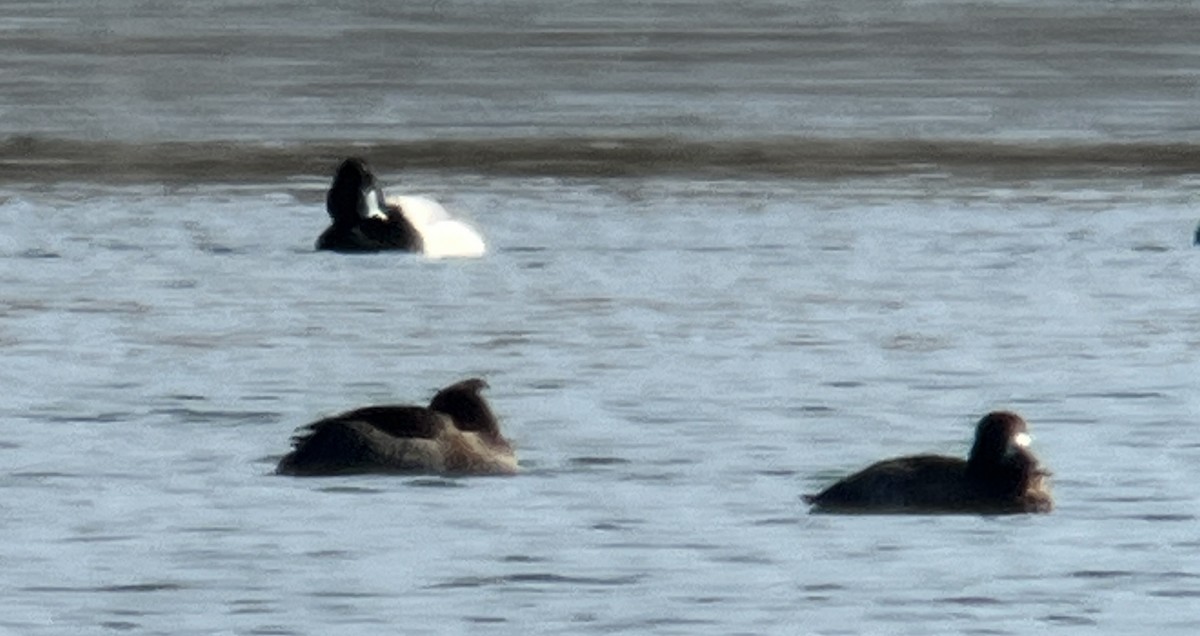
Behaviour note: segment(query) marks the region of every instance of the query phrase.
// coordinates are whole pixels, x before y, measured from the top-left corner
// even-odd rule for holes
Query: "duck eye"
[[[1032,443],[1032,437],[1028,433],[1022,432],[1014,436],[1012,440],[1013,445],[1020,448],[1026,448]]]

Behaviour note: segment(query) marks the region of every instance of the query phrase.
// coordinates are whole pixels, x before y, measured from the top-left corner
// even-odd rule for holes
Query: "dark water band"
[[[297,176],[328,177],[342,158],[354,155],[367,159],[382,176],[415,169],[454,173],[562,177],[691,176],[714,178],[815,178],[932,173],[965,174],[996,178],[1091,177],[1122,175],[1174,175],[1200,172],[1200,144],[1148,142],[1011,142],[960,140],[905,140],[785,138],[703,141],[648,137],[614,138],[529,138],[393,141],[369,144],[327,141],[280,144],[211,141],[142,143],[73,140],[35,137],[14,137],[0,141],[0,182],[100,181],[105,182],[198,182],[221,183],[266,182]]]

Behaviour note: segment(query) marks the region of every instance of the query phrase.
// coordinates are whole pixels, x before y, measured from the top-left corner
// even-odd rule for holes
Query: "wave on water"
[[[230,141],[154,142],[97,141],[21,136],[0,140],[0,182],[62,182],[67,181],[260,183],[301,175],[326,175],[347,155],[366,157],[384,172],[407,169],[478,174],[562,177],[611,177],[689,175],[713,178],[807,178],[928,173],[962,173],[999,178],[1080,177],[1120,174],[1185,174],[1200,171],[1200,145],[1188,143],[1132,142],[1099,142],[798,138],[723,140],[693,140],[665,137],[590,137],[422,140],[371,143],[324,141],[281,144]]]

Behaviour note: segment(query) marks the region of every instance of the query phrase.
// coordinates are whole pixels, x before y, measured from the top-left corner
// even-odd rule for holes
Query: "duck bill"
[[[384,208],[383,197],[382,191],[376,187],[372,186],[368,186],[363,189],[361,193],[358,209],[359,216],[363,219],[376,219],[385,221],[389,218]]]

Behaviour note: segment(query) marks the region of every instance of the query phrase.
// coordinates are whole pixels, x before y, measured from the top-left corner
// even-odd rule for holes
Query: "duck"
[[[473,475],[510,475],[518,472],[518,463],[511,443],[501,434],[498,421],[481,392],[489,386],[481,378],[468,378],[445,387],[436,393],[427,407],[412,405],[377,405],[362,407],[316,421],[299,428],[292,439],[292,450],[278,462],[277,474],[295,476],[319,476],[372,473],[432,474],[450,476]]]
[[[967,459],[928,454],[906,456],[879,461],[835,483],[816,494],[802,496],[813,512],[834,513],[936,514],[940,513],[987,514],[1048,513],[1054,508],[1048,484],[1049,472],[1043,469],[1029,448],[1032,440],[1025,419],[1012,411],[993,411],[982,417],[976,425],[975,439]]]
[[[432,199],[415,195],[385,196],[377,178],[363,158],[351,157],[341,161],[326,197],[326,209],[332,223],[316,240],[316,249],[338,252],[375,252],[391,250],[425,254],[429,258],[461,257],[468,258],[481,257],[487,250],[482,238],[472,227],[451,217],[444,207]]]

